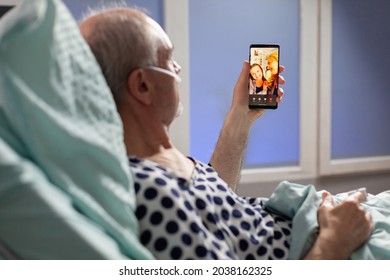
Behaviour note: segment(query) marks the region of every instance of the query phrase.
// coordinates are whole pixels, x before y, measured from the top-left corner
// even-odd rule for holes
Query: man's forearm
[[[251,125],[246,116],[237,112],[230,111],[225,119],[222,129],[213,154],[210,161],[211,165],[215,168],[221,178],[234,190],[236,190],[240,177],[241,169],[244,157],[244,153],[246,148],[250,131]]]

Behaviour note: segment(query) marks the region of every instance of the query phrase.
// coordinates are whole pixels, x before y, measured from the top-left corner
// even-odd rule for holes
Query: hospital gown
[[[195,167],[191,181],[180,177],[174,172],[163,167],[151,161],[131,156],[128,161],[134,178],[137,202],[136,214],[140,225],[140,239],[143,245],[149,249],[157,259],[288,259],[291,237],[291,221],[264,210],[265,198],[248,198],[240,197],[231,190],[212,167],[194,159]]]

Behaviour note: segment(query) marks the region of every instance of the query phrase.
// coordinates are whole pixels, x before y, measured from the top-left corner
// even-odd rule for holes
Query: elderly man
[[[248,62],[244,62],[234,90],[233,102],[227,115],[218,141],[209,165],[184,155],[176,149],[169,137],[169,127],[181,109],[178,87],[180,67],[173,59],[173,45],[163,29],[152,19],[138,10],[129,8],[111,8],[91,15],[80,24],[80,30],[94,53],[112,92],[124,126],[124,139],[129,157],[130,167],[135,179],[135,187],[137,194],[137,209],[136,214],[140,224],[140,240],[159,259],[287,259],[290,246],[292,222],[283,217],[266,211],[263,198],[247,199],[233,193],[238,183],[243,156],[251,126],[263,114],[264,110],[248,110],[247,95],[249,68]],[[345,259],[368,238],[371,232],[371,217],[358,204],[364,198],[358,193],[334,207],[330,194],[325,193],[318,212],[319,234],[306,259]],[[279,99],[284,94],[280,88]],[[285,83],[281,77],[280,84]]]

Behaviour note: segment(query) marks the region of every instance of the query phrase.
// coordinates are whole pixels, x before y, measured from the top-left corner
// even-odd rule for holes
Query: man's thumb
[[[245,87],[246,90],[248,85],[249,69],[249,63],[248,61],[244,61],[243,64],[242,69],[239,76],[237,83],[237,86],[240,86]]]

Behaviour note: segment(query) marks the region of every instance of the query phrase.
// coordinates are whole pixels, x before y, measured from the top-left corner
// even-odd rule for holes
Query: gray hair
[[[138,9],[121,7],[116,7],[97,11],[89,11],[88,16],[84,17],[83,21],[95,18],[92,23],[88,34],[83,34],[85,39],[89,45],[99,64],[116,102],[120,101],[120,93],[126,82],[127,76],[134,70],[146,66],[157,65],[158,59],[158,43],[152,33],[147,19],[147,15]]]

